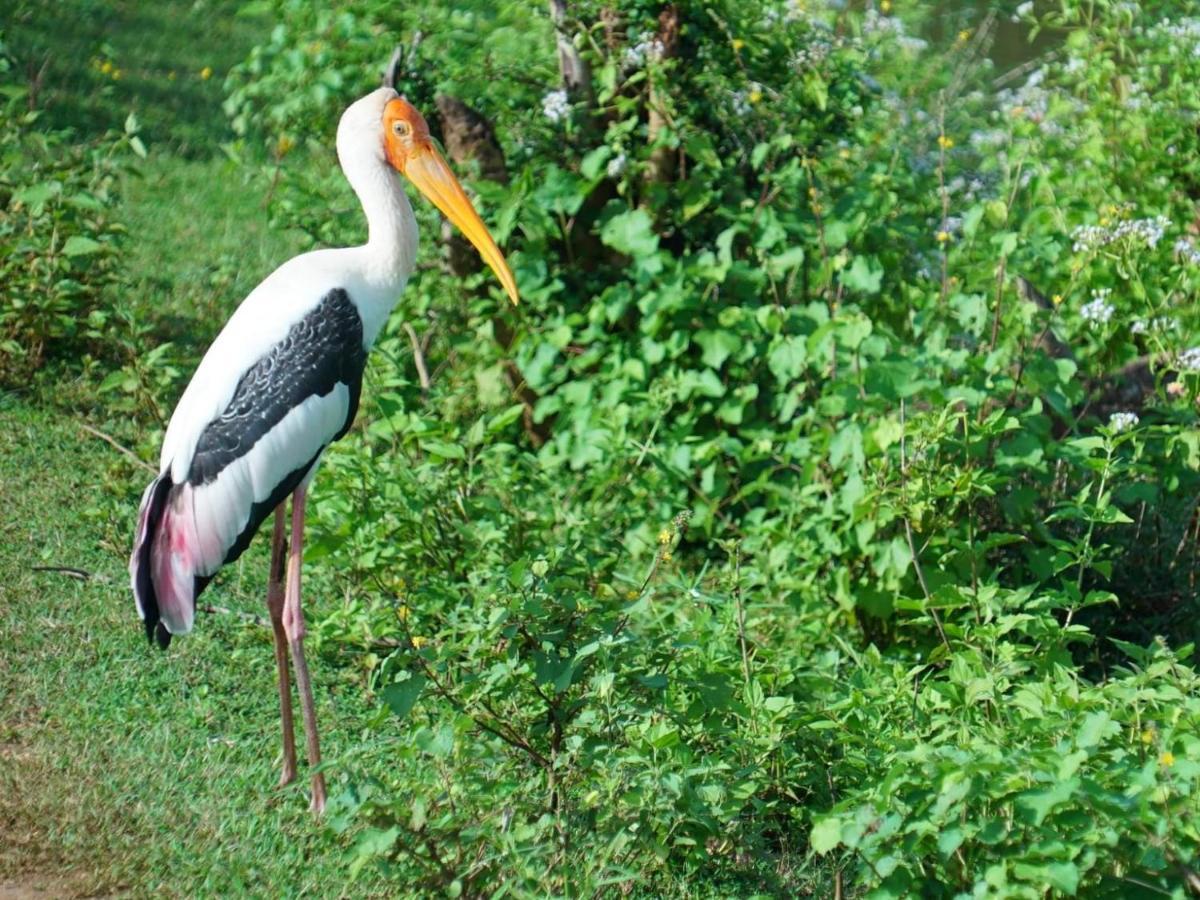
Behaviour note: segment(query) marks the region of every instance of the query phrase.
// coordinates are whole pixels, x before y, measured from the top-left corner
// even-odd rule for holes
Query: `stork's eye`
[[[408,137],[411,131],[411,127],[408,122],[401,120],[397,120],[393,122],[392,129],[395,135],[402,138]]]

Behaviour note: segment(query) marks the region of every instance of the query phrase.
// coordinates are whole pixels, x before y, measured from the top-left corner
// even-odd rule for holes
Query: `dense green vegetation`
[[[6,604],[1,751],[29,743],[37,798],[4,800],[1,823],[77,808],[61,779],[81,776],[98,810],[23,845],[79,842],[83,871],[111,886],[250,892],[259,881],[281,891],[590,896],[608,890],[652,895],[1183,896],[1200,888],[1200,696],[1192,662],[1199,548],[1200,22],[1172,3],[1000,4],[934,17],[923,3],[567,3],[557,24],[539,2],[422,5],[355,0],[326,12],[300,0],[264,0],[238,12],[198,3],[177,49],[209,120],[191,110],[176,133],[168,54],[139,56],[132,4],[94,5],[110,12],[112,37],[63,32],[94,63],[89,79],[113,78],[114,66],[138,72],[132,93],[107,85],[94,124],[70,116],[67,90],[40,90],[37,52],[54,46],[55,30],[36,6],[4,23],[4,128],[0,136],[0,408],[15,435],[0,449],[0,479],[30,478],[38,507],[56,510],[55,533],[101,577],[81,586],[80,615],[104,651],[88,660],[40,623],[53,588],[18,551],[2,559]],[[330,160],[336,118],[401,46],[403,90],[425,111],[514,265],[523,304],[509,309],[496,285],[452,247],[442,248],[436,212],[418,203],[423,232],[420,267],[372,356],[358,425],[326,456],[312,499],[308,591],[322,712],[330,722],[328,819],[318,827],[301,817],[298,793],[267,792],[274,741],[266,631],[227,612],[203,618],[164,662],[140,646],[120,575],[144,471],[108,445],[86,448],[63,422],[86,421],[153,460],[168,412],[207,341],[256,278],[291,251],[362,240],[355,198]],[[266,572],[251,553],[212,587],[209,603],[256,612]],[[40,433],[88,475],[87,504],[63,474],[24,463]],[[44,762],[84,730],[103,747],[141,726],[151,739],[116,745],[113,767],[90,744],[57,776]],[[66,684],[66,664],[114,681],[85,708],[38,686]],[[186,849],[191,807],[209,827],[189,852],[139,850],[135,839],[161,829]],[[120,783],[147,805],[122,831],[97,784]],[[1016,68],[998,68],[989,52],[998,31],[1030,40]],[[28,505],[14,508],[21,547],[39,546],[45,525]]]

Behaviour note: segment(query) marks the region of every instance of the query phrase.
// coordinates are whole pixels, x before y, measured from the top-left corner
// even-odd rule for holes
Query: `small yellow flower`
[[[404,604],[397,605],[396,612],[397,617],[401,622],[405,622],[409,619],[410,611],[408,606]]]
[[[202,80],[207,80],[212,77],[213,71],[210,66],[206,66],[200,70],[199,75]]]
[[[848,160],[851,155],[849,148],[842,148],[839,152],[839,157],[843,160]]]
[[[111,77],[115,80],[120,80],[122,76],[122,71],[118,68],[114,68]]]
[[[420,649],[428,643],[428,638],[421,636],[412,636],[411,642],[414,649]]]
[[[951,236],[950,236],[949,232],[943,230],[937,232],[936,237],[937,242],[941,243],[945,243],[949,241]]]
[[[177,72],[173,70],[169,71],[167,77],[169,81],[174,81],[177,77]]]
[[[819,215],[823,212],[823,206],[819,202],[815,202],[810,205],[814,214]]]
[[[1160,764],[1164,767],[1170,767],[1174,765],[1175,759],[1174,755],[1169,751],[1165,751],[1160,755],[1159,760]]]
[[[745,45],[745,41],[739,38],[735,38],[730,41],[732,46],[735,51],[741,51]]]
[[[948,149],[953,147],[954,143],[953,139],[944,135],[940,135],[938,138],[938,145],[943,149]]]
[[[963,29],[958,32],[957,39],[959,43],[966,43],[970,39],[971,35],[971,29]]]
[[[672,533],[669,529],[665,528],[659,532],[657,539],[659,544],[664,545],[669,544],[673,537]]]
[[[881,0],[880,7],[881,11],[886,14],[890,12],[892,8],[891,0]]]
[[[104,60],[100,66],[100,71],[105,74],[110,74],[113,69],[113,64],[108,60]]]
[[[1106,226],[1110,223],[1108,217],[1101,217],[1098,223],[1102,226]]]
[[[763,95],[761,91],[757,90],[753,90],[748,93],[747,99],[750,104],[755,105],[761,102]]]
[[[1155,734],[1153,729],[1147,728],[1141,732],[1140,739],[1143,745],[1150,745],[1154,740]]]
[[[626,599],[631,601],[636,600],[640,597],[638,590],[631,589],[626,592]]]
[[[667,563],[672,562],[673,556],[670,550],[664,550],[661,555],[662,562]]]

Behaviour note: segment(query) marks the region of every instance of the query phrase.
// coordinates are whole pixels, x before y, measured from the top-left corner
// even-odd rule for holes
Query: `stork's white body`
[[[285,343],[294,328],[334,291],[344,292],[360,319],[363,351],[370,349],[403,289],[415,262],[418,226],[399,179],[385,159],[379,135],[383,107],[397,94],[384,87],[353,103],[340,120],[337,142],[339,160],[362,205],[368,224],[368,242],[353,248],[313,250],[281,265],[245,298],[208,350],[171,417],[160,456],[160,478],[147,489],[130,569],[142,620],[161,619],[160,644],[192,628],[196,595],[223,564],[232,560],[228,553],[248,527],[258,529],[253,516],[288,476],[309,463],[303,482],[311,478],[322,450],[347,426],[358,386],[338,383],[328,393],[305,396],[207,484],[195,484],[194,457],[203,435],[227,412],[244,377]],[[156,520],[151,509],[157,486],[169,480],[172,487],[159,498],[164,508]],[[148,565],[149,579],[144,571],[139,591],[139,568]],[[147,523],[158,526],[145,534]]]

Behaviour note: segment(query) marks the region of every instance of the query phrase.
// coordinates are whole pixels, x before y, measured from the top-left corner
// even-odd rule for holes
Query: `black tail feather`
[[[140,540],[134,550],[134,589],[144,617],[144,625],[148,641],[157,643],[164,651],[170,643],[171,635],[160,621],[159,608],[152,576],[152,549],[168,496],[173,484],[168,473],[164,472],[152,485],[145,499],[145,526],[138,536]]]

